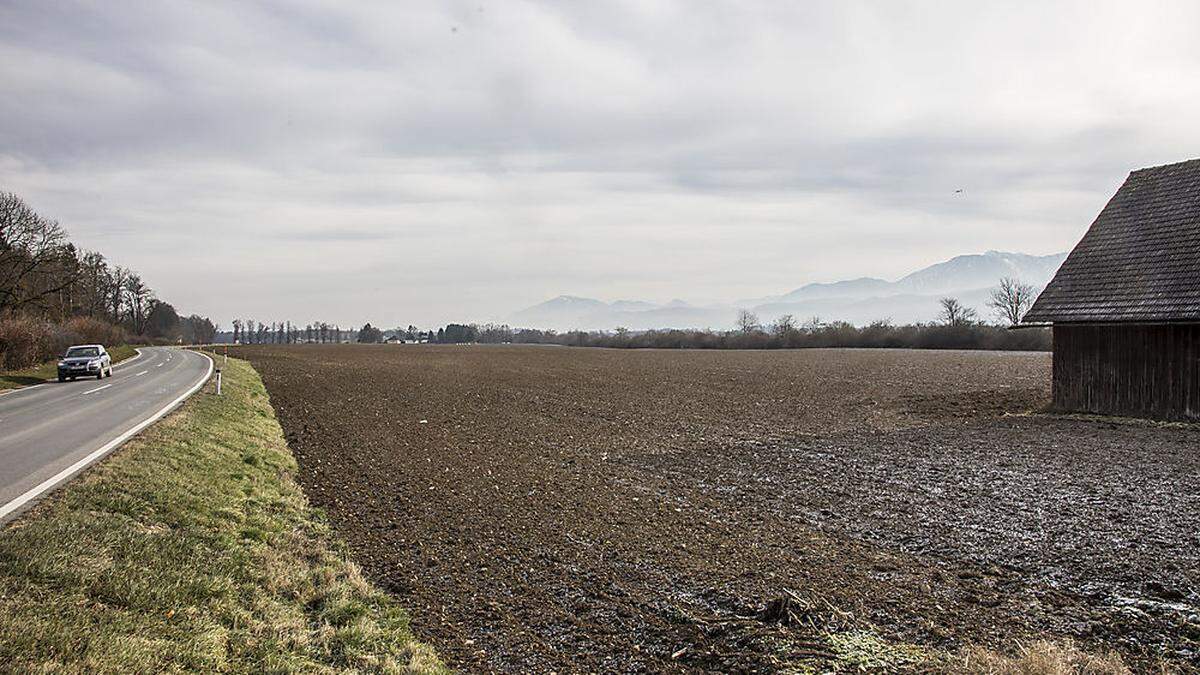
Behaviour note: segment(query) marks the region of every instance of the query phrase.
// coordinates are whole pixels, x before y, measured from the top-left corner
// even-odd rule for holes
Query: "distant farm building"
[[[1134,171],[1110,200],[1024,318],[1024,322],[1053,324],[1053,405],[1058,410],[1182,420],[1200,420],[1200,159]]]

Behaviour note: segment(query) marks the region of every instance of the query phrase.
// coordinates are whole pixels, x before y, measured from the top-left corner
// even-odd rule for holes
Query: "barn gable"
[[[1200,159],[1133,171],[1094,222],[1024,318],[1026,323],[1200,322]]]

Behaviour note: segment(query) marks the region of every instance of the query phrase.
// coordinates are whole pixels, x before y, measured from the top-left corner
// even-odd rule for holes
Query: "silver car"
[[[69,347],[64,356],[57,364],[57,375],[59,383],[69,379],[74,380],[78,377],[86,376],[101,379],[106,375],[112,377],[112,365],[110,356],[102,345],[79,345]]]

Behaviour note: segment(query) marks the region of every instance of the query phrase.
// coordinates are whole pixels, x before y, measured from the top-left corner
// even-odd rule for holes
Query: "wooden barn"
[[[1026,324],[1053,324],[1053,405],[1057,410],[1181,420],[1200,420],[1200,159],[1134,171],[1119,188],[1023,319]]]

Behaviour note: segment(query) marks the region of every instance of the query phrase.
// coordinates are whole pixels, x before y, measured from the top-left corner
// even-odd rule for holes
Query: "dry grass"
[[[1085,651],[1069,641],[1039,641],[1026,645],[1018,646],[1013,654],[1004,654],[978,647],[967,649],[960,653],[951,671],[955,673],[989,675],[1129,675],[1133,672],[1127,667],[1119,655],[1110,652],[1098,654]]]
[[[366,583],[292,479],[296,467],[257,374],[244,362],[232,360],[225,368],[224,397],[206,390],[0,534],[0,670],[16,672],[426,672],[443,670],[433,651],[412,639],[406,614],[390,597]]]

